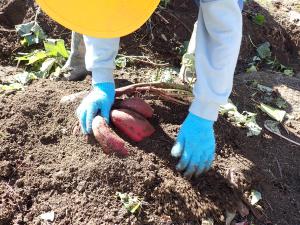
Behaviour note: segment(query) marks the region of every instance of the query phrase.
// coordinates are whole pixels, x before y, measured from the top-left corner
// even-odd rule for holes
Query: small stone
[[[32,161],[34,160],[34,156],[30,154],[28,157],[29,160]]]
[[[60,180],[64,178],[64,172],[62,171],[60,171],[56,173],[52,176],[56,179],[59,180]]]
[[[24,187],[24,180],[23,179],[19,179],[16,181],[16,185],[19,189],[20,188]]]
[[[85,190],[86,186],[86,182],[84,181],[80,181],[82,182],[79,182],[76,189],[80,192],[83,192]]]

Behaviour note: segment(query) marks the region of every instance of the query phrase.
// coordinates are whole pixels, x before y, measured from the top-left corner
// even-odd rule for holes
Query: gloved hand
[[[198,176],[204,171],[209,169],[214,159],[215,145],[215,140],[213,126],[213,121],[206,120],[199,117],[191,113],[189,113],[182,126],[180,130],[175,144],[172,149],[171,154],[174,157],[180,158],[180,160],[176,167],[180,171],[185,171],[184,176],[191,178],[193,175]]]
[[[91,133],[92,129],[92,122],[95,116],[99,113],[105,119],[108,124],[109,122],[110,111],[114,102],[115,96],[115,87],[114,83],[109,82],[107,83],[98,83],[93,85],[93,90],[85,97],[76,111],[77,116],[80,122],[81,127],[83,134],[87,134]]]

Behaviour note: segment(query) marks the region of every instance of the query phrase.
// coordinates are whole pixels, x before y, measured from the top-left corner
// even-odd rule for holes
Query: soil
[[[256,207],[263,215],[260,220],[251,213],[246,218],[256,224],[270,224],[295,225],[300,224],[300,154],[299,147],[277,137],[263,129],[261,136],[247,137],[246,130],[234,126],[221,115],[215,125],[217,142],[216,157],[212,169],[197,179],[187,180],[175,170],[177,161],[170,156],[170,151],[180,127],[188,112],[188,107],[169,103],[150,95],[142,96],[154,109],[154,116],[150,121],[156,129],[155,133],[149,138],[137,144],[126,140],[131,155],[127,158],[121,158],[115,155],[106,155],[92,137],[88,143],[83,136],[74,136],[72,132],[77,120],[74,112],[80,100],[67,104],[60,104],[60,100],[63,96],[85,90],[89,90],[91,82],[89,78],[81,82],[41,80],[35,81],[23,91],[0,94],[0,225],[19,224],[48,224],[39,218],[42,213],[52,211],[56,214],[53,224],[200,224],[203,218],[212,218],[216,224],[225,224],[226,211],[236,211],[242,198],[247,198],[252,189],[260,191],[263,198]],[[255,80],[259,83],[276,89],[278,94],[287,101],[290,119],[284,122],[283,134],[294,140],[299,141],[300,129],[300,80],[296,77],[288,77],[269,71],[251,74],[237,73],[231,98],[240,111],[246,110],[257,113],[258,124],[262,127],[264,121],[269,118],[256,107],[257,93],[248,82]],[[184,41],[189,39],[190,34],[186,27],[167,12],[162,10],[152,18],[153,26],[152,32],[145,26],[135,33],[123,39],[121,50],[127,54],[148,54],[156,60],[168,61],[172,66],[179,66],[180,57],[176,49]],[[297,70],[297,65],[293,63],[298,53],[299,45],[282,23],[278,23],[267,11],[261,11],[268,16],[264,29],[254,26],[246,13],[244,23],[245,29],[239,64],[237,72],[243,69],[255,52],[248,38],[249,33],[254,43],[259,43],[268,40],[272,45],[277,47],[272,49],[273,54]],[[12,29],[14,24],[31,20],[35,7],[32,1],[5,0],[0,7],[0,27],[0,46],[0,64],[14,66],[13,55],[17,52],[23,50],[15,33],[7,30]],[[117,87],[148,80],[154,68],[135,65],[115,72]],[[168,9],[188,27],[192,27],[197,14],[191,1],[174,1]],[[140,213],[133,215],[126,210],[116,196],[117,191],[141,197],[144,202]],[[41,14],[39,21],[50,37],[68,38],[69,32]],[[27,4],[19,8],[22,18],[18,21],[11,21],[5,13],[9,4]],[[13,67],[2,67],[0,71],[0,79],[13,73]],[[228,172],[233,173],[237,186],[232,185],[228,176]],[[260,6],[252,1],[245,9],[250,10]],[[170,24],[162,26],[161,17],[162,15]],[[160,34],[165,34],[170,41],[166,42]]]

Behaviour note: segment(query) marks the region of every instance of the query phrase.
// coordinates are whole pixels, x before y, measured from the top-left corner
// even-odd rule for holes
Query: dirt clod
[[[4,178],[8,178],[12,173],[13,171],[13,167],[11,162],[7,161],[0,161],[0,177]]]

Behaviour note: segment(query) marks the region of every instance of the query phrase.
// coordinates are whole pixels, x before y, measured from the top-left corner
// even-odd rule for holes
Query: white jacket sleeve
[[[115,58],[118,52],[119,46],[120,38],[114,38],[110,39],[98,38],[89,37],[84,35],[84,40],[86,49],[85,62],[87,70],[92,71],[92,77],[93,83],[114,82],[113,75],[113,71],[115,68]]]
[[[227,102],[227,101],[232,89],[234,72],[236,65],[239,52],[242,35],[242,17],[240,8],[237,0],[201,0],[200,3],[197,29],[196,40],[196,48],[195,57],[197,80],[194,87],[194,99],[189,111],[202,118],[210,120],[216,120],[218,115],[219,106]]]

